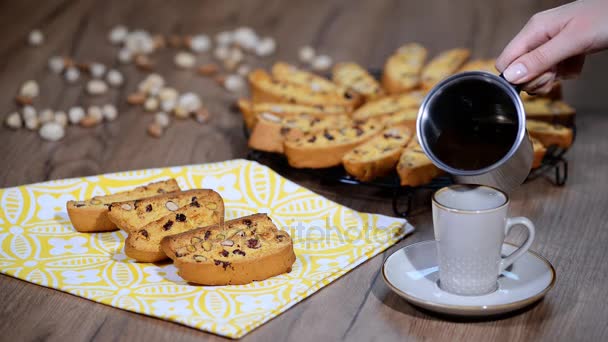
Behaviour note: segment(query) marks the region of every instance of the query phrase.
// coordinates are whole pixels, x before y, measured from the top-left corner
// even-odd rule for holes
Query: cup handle
[[[525,242],[521,246],[508,256],[502,259],[500,263],[500,273],[510,266],[519,258],[528,251],[535,237],[535,228],[533,223],[528,219],[524,217],[516,217],[512,218],[508,218],[506,223],[505,230],[505,237],[510,232],[511,228],[517,225],[522,225],[526,227],[528,231],[528,236]]]

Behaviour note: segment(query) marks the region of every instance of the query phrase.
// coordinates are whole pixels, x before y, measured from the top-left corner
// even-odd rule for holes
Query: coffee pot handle
[[[507,268],[512,265],[515,261],[526,253],[530,247],[535,237],[535,228],[533,223],[528,219],[524,217],[514,217],[512,218],[508,218],[506,223],[505,230],[505,237],[513,227],[517,225],[521,225],[526,227],[528,231],[528,236],[525,242],[521,246],[508,256],[503,258],[500,262],[500,274]]]
[[[499,76],[499,77],[503,79],[516,90],[517,93],[520,93],[522,91],[523,85],[521,84],[513,84],[507,81],[502,72]]]

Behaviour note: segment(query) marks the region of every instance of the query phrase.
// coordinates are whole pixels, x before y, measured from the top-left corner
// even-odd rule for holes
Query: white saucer
[[[462,316],[484,316],[502,314],[522,308],[539,300],[553,287],[556,277],[554,268],[546,259],[534,252],[529,251],[520,258],[500,276],[498,290],[492,293],[480,296],[460,296],[443,291],[438,285],[438,268],[436,246],[435,240],[412,244],[395,252],[385,260],[382,272],[385,281],[390,288],[402,297],[414,305],[439,313]],[[508,255],[518,247],[505,243],[502,247],[502,255]]]

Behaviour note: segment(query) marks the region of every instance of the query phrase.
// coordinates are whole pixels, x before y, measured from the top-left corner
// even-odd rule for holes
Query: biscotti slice
[[[274,103],[268,102],[258,103],[254,103],[246,99],[238,99],[237,104],[242,113],[245,122],[248,129],[252,129],[257,122],[258,115],[265,113],[269,113],[280,117],[297,115],[302,114],[307,114],[314,117],[321,117],[344,114],[348,113],[347,109],[343,106],[337,105],[317,105],[313,106],[282,103]]]
[[[296,168],[326,168],[340,165],[344,155],[354,148],[372,138],[381,132],[383,125],[378,120],[370,120],[366,121],[356,121],[348,127],[336,129],[328,129],[317,133],[306,135],[298,139],[285,141],[284,148],[284,152],[287,158],[289,165]]]
[[[366,101],[373,100],[384,95],[384,92],[378,81],[364,69],[364,68],[357,64],[352,62],[342,62],[344,63],[339,63],[334,66],[332,72],[332,79],[335,83],[364,97]]]
[[[385,127],[389,128],[399,126],[404,126],[408,128],[413,132],[417,131],[416,130],[416,123],[418,115],[419,110],[416,108],[409,108],[393,113],[381,118],[381,120]]]
[[[521,92],[521,97],[523,101],[535,101],[533,100],[544,98],[552,100],[561,100],[563,97],[562,90],[562,86],[560,81],[554,81],[551,90],[547,94],[531,95],[526,92]]]
[[[208,189],[195,189],[178,192],[175,192],[139,200],[120,202],[112,204],[107,217],[121,229],[129,233],[135,231],[149,223],[161,218],[195,201],[209,209],[213,210],[221,205],[223,208],[223,202],[217,198],[215,191]]]
[[[117,226],[110,220],[107,214],[112,203],[117,202],[144,198],[157,195],[163,193],[179,191],[180,189],[175,179],[168,179],[168,180],[151,183],[147,185],[138,187],[129,191],[125,191],[103,196],[96,196],[88,200],[82,201],[68,201],[66,205],[68,215],[72,224],[77,231],[82,232],[99,232],[116,230]]]
[[[532,169],[540,167],[542,165],[542,161],[547,151],[546,147],[537,139],[530,137],[530,140],[532,144],[533,148],[533,154],[534,156],[532,165]]]
[[[252,98],[254,102],[274,102],[309,105],[339,105],[343,106],[349,111],[356,107],[358,100],[349,92],[339,95],[333,92],[329,93],[325,92],[316,92],[307,87],[290,83],[282,82],[272,79],[270,75],[261,69],[257,69],[248,75]]]
[[[382,87],[390,94],[396,94],[406,92],[416,88],[420,85],[420,75],[425,61],[427,57],[427,49],[417,43],[410,43],[400,47],[387,60],[384,67],[382,77]]]
[[[468,49],[460,48],[456,48],[441,53],[435,57],[423,68],[421,77],[422,87],[425,89],[430,90],[432,87],[445,78],[453,74],[466,62],[470,55],[470,51]]]
[[[526,120],[526,126],[528,131],[531,136],[539,140],[544,145],[548,147],[554,145],[564,148],[567,148],[571,146],[573,141],[573,129],[557,124],[551,124],[544,122],[532,120]]]
[[[187,205],[163,217],[149,223],[135,231],[130,232],[125,241],[125,254],[134,259],[141,262],[156,262],[166,259],[167,255],[162,251],[160,243],[164,237],[180,233],[186,232],[199,227],[204,227],[223,223],[224,211],[224,205],[221,196],[215,192],[210,192],[203,201],[199,201],[198,198],[194,199]]]
[[[476,59],[468,62],[463,65],[458,72],[475,71],[482,71],[497,75],[500,74],[499,73],[495,66],[496,60],[494,59]]]
[[[573,125],[574,121],[575,111],[571,106],[562,101],[555,101],[545,98],[538,98],[538,99],[523,102],[527,118],[533,120],[546,121],[544,122],[556,123],[569,126]]]
[[[421,92],[411,92],[404,94],[381,98],[377,100],[368,102],[352,113],[352,118],[358,120],[362,120],[370,118],[384,116],[395,113],[402,110],[415,108],[417,110],[424,98],[425,93]]]
[[[375,137],[353,149],[344,156],[342,162],[346,171],[360,181],[370,181],[378,177],[386,176],[394,170],[397,163],[403,150],[412,137],[412,131],[406,127],[394,127],[386,130],[380,135]]]
[[[291,271],[292,266],[296,259],[292,240],[287,232],[278,229],[266,214],[255,214],[224,222],[224,226],[218,225],[200,228],[183,233],[166,237],[161,241],[162,251],[174,261],[180,276],[188,282],[204,285],[239,285],[259,281]]]
[[[415,137],[414,137],[401,155],[397,167],[397,171],[402,186],[420,186],[429,183],[436,177],[442,174],[442,171],[433,164],[423,151]]]
[[[303,135],[321,131],[327,129],[344,127],[349,125],[352,121],[348,115],[336,115],[319,118],[304,114],[282,117],[283,118],[267,113],[262,113],[258,118],[257,123],[251,133],[248,143],[249,147],[261,151],[282,153],[284,149],[284,142],[302,137]]]

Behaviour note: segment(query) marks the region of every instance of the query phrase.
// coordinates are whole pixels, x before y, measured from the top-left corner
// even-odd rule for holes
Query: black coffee
[[[478,79],[465,79],[448,86],[435,96],[429,104],[430,124],[426,125],[424,134],[427,138],[428,146],[432,154],[438,159],[452,168],[469,171],[474,170],[479,170],[494,164],[506,156],[514,143],[518,132],[518,119],[516,106],[504,90],[499,85]]]

